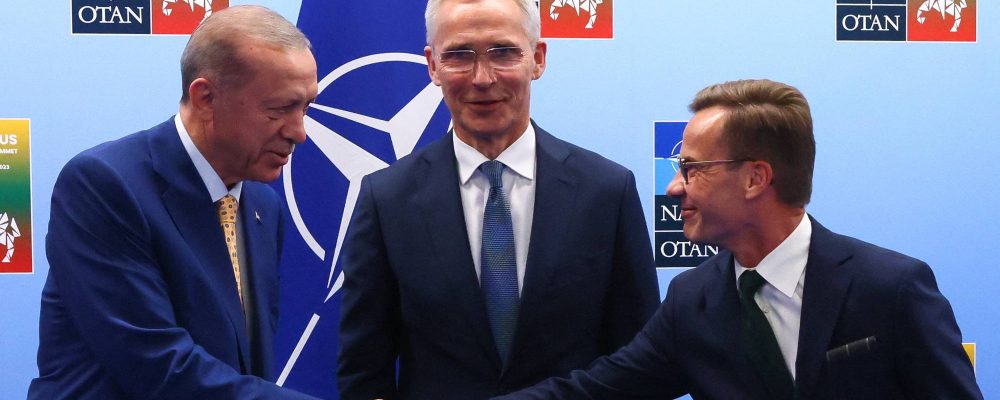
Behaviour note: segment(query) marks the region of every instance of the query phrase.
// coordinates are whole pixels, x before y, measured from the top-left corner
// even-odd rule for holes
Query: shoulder
[[[439,175],[446,171],[453,171],[457,183],[457,170],[451,135],[446,135],[412,152],[384,168],[368,174],[364,179],[367,185],[367,190],[372,190],[380,192],[385,191],[387,195],[397,194],[404,195],[417,189],[426,177],[431,174]]]
[[[154,137],[172,140],[177,139],[168,135],[176,135],[176,130],[173,126],[173,118],[158,125],[142,131],[136,132],[114,140],[102,143],[81,152],[72,158],[63,169],[68,170],[95,168],[106,168],[126,174],[149,166],[153,153],[151,141]],[[164,149],[156,149],[161,152]]]
[[[577,188],[591,194],[590,198],[600,201],[609,201],[631,195],[637,195],[634,175],[631,171],[597,153],[555,137],[544,130],[536,127],[537,143],[536,154],[538,174],[549,174],[572,183]]]
[[[558,161],[562,161],[566,167],[589,176],[602,177],[614,177],[621,178],[632,173],[627,168],[595,152],[559,138],[536,126],[537,148],[538,157],[550,157]]]
[[[826,260],[843,260],[839,265],[854,276],[862,285],[874,288],[893,288],[904,282],[915,279],[933,279],[933,275],[928,264],[923,261],[905,254],[870,243],[853,237],[835,233],[815,224],[810,246],[810,257],[815,257]]]
[[[719,253],[711,257],[695,267],[682,272],[672,279],[669,286],[669,291],[682,295],[687,294],[701,294],[707,285],[717,285],[721,283],[725,283],[724,279],[729,276],[735,281],[735,275],[727,274],[727,271],[732,273],[731,263],[732,255],[729,251],[720,249]]]
[[[149,140],[151,136],[160,126],[134,133],[115,140],[102,143],[81,152],[69,160],[62,169],[57,180],[56,187],[71,181],[88,181],[98,185],[103,185],[118,181],[138,182],[141,175],[147,177],[152,169],[152,153],[150,149]]]
[[[68,212],[95,212],[107,210],[122,215],[130,210],[137,213],[145,206],[162,203],[162,194],[169,184],[156,168],[156,159],[168,157],[167,153],[174,151],[156,141],[167,138],[177,142],[175,147],[181,147],[172,119],[152,128],[101,144],[81,152],[67,162],[58,175],[52,193],[52,207],[68,210]]]

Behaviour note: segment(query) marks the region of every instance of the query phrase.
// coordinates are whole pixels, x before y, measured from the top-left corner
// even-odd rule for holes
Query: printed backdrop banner
[[[677,173],[679,166],[670,159],[680,154],[684,129],[687,125],[687,121],[655,121],[654,126],[655,199],[652,214],[654,221],[654,259],[657,268],[693,268],[718,253],[719,247],[694,243],[688,240],[683,233],[683,224],[680,213],[680,200],[666,195],[668,186]],[[661,290],[661,296],[665,296],[665,290]]]
[[[15,273],[33,273],[31,208],[30,143],[30,119],[0,119],[0,274]]]
[[[340,263],[341,247],[357,197],[362,177],[384,167],[446,133],[450,120],[439,88],[431,83],[423,53],[425,33],[423,15],[424,1],[369,2],[304,0],[297,25],[312,41],[318,65],[319,94],[306,119],[307,142],[297,147],[280,180],[272,184],[288,204],[282,265],[280,324],[276,343],[278,383],[323,398],[337,399],[335,379],[338,338],[340,291],[344,279]]]

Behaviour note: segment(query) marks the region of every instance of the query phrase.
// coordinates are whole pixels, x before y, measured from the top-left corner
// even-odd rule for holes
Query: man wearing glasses
[[[972,367],[961,345],[961,335],[948,301],[941,295],[927,263],[827,230],[803,210],[810,198],[815,149],[810,112],[803,94],[789,85],[762,80],[729,82],[702,89],[690,106],[695,113],[683,135],[678,172],[668,187],[668,194],[680,199],[685,236],[694,242],[723,246],[725,250],[694,269],[681,273],[671,282],[665,302],[634,340],[611,356],[601,358],[586,371],[574,371],[567,379],[557,378],[503,399],[626,399],[673,398],[690,393],[694,399],[982,399]]]
[[[540,78],[545,68],[546,43],[540,40],[538,9],[532,0],[430,0],[426,10],[427,40],[426,54],[431,80],[441,87],[453,120],[453,133],[364,179],[344,248],[345,275],[338,381],[342,399],[483,399],[525,387],[550,376],[563,375],[617,349],[635,335],[655,309],[659,299],[647,228],[631,172],[597,155],[553,137],[529,120],[530,81]]]

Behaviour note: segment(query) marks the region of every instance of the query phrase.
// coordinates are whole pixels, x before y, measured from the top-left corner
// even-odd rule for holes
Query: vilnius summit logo
[[[837,0],[837,41],[882,41],[919,42],[924,41],[947,42],[976,42],[977,22],[977,0],[870,0],[866,2],[862,0]]]

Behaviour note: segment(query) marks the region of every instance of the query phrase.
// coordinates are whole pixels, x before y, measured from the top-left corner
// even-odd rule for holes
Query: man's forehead
[[[501,1],[497,2],[464,2],[444,3],[439,11],[435,20],[437,22],[435,44],[446,46],[477,45],[494,42],[498,44],[512,44],[511,42],[527,38],[528,34],[523,22],[525,17],[513,1]]]
[[[696,112],[685,128],[682,138],[685,144],[682,147],[682,152],[688,154],[692,153],[697,154],[710,154],[713,150],[721,145],[722,137],[722,130],[725,120],[725,110],[717,107],[713,107]]]

